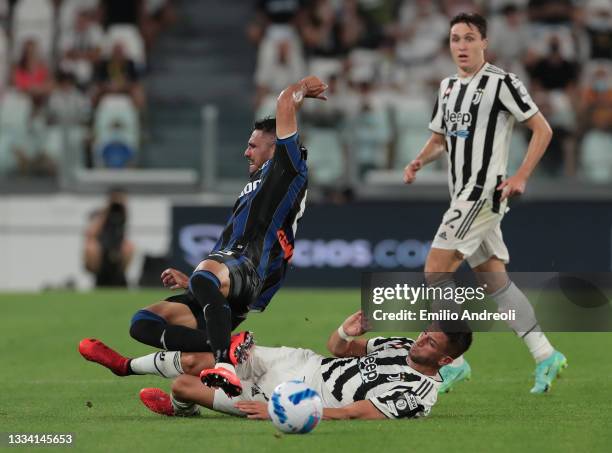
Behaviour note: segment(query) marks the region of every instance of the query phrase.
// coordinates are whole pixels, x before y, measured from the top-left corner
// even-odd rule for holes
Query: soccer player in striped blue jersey
[[[434,238],[425,266],[425,274],[431,284],[454,286],[449,277],[465,259],[482,281],[487,284],[486,289],[502,311],[516,310],[521,320],[509,325],[525,341],[536,362],[535,383],[531,393],[543,393],[548,391],[557,374],[568,363],[562,353],[555,350],[541,330],[532,307],[524,294],[506,275],[506,265],[509,261],[509,253],[503,240],[500,224],[507,210],[507,198],[524,192],[528,180],[548,146],[553,132],[522,83],[516,76],[486,62],[487,32],[486,20],[481,15],[461,13],[450,21],[450,51],[459,72],[441,82],[429,127],[432,133],[430,138],[414,160],[405,167],[404,182],[410,184],[415,181],[417,172],[425,165],[447,153],[451,203]],[[515,121],[521,122],[533,132],[526,155],[516,174],[508,177],[506,173],[510,140]],[[450,366],[441,369],[446,381],[440,391],[448,391],[454,383],[470,376],[470,367],[461,357]]]
[[[428,416],[437,399],[438,389],[442,382],[439,369],[466,351],[471,346],[472,334],[468,325],[461,321],[445,321],[434,324],[415,340],[402,337],[377,337],[369,339],[356,338],[365,333],[362,312],[357,312],[346,319],[338,329],[332,332],[327,345],[333,357],[324,357],[310,350],[285,347],[273,348],[256,345],[251,347],[243,361],[235,368],[243,383],[243,394],[231,399],[223,392],[202,386],[197,376],[184,374],[174,381],[171,396],[157,388],[143,389],[140,394],[141,401],[152,411],[165,415],[190,416],[198,413],[198,405],[229,414],[258,419],[268,418],[267,402],[277,384],[290,380],[300,379],[320,394],[324,407],[323,417],[327,419],[396,419]],[[180,358],[186,363],[200,362],[198,368],[214,365],[211,353],[185,353]]]
[[[327,85],[315,76],[309,76],[283,90],[277,99],[276,118],[256,122],[244,154],[249,164],[250,179],[240,194],[222,234],[213,250],[197,267],[189,278],[177,270],[169,269],[162,273],[163,284],[174,289],[187,288],[186,294],[174,296],[137,312],[132,319],[130,335],[141,342],[168,351],[213,351],[216,364],[202,376],[202,382],[212,387],[220,387],[230,395],[238,395],[242,390],[229,353],[231,331],[246,318],[248,311],[263,311],[283,282],[288,263],[292,256],[297,224],[305,209],[308,174],[305,149],[299,145],[296,114],[305,98],[326,99],[324,95]],[[88,339],[81,342],[79,349],[86,359],[108,365],[118,375],[140,374],[171,356],[156,356],[143,369],[108,348],[101,341]]]

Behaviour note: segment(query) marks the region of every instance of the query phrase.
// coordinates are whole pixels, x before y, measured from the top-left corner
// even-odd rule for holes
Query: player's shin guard
[[[161,349],[188,352],[208,352],[210,349],[206,342],[206,334],[204,331],[183,326],[167,324],[166,320],[158,315],[147,310],[139,310],[132,318],[130,330],[130,335],[136,340],[142,343]]]
[[[215,357],[216,362],[230,363],[228,355],[231,333],[231,309],[226,299],[221,293],[219,289],[220,283],[216,276],[210,272],[206,271],[196,271],[191,277],[189,282],[190,290],[203,308],[209,343]]]
[[[489,296],[497,303],[499,313],[510,313],[514,312],[516,318],[512,321],[508,321],[508,325],[524,340],[536,362],[540,362],[551,356],[554,351],[554,349],[541,329],[537,321],[533,308],[524,293],[509,279],[507,285]]]

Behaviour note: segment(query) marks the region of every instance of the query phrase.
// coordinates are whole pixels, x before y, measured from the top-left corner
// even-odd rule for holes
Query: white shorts
[[[463,254],[472,269],[494,256],[506,263],[510,262],[508,250],[503,240],[500,224],[505,212],[505,202],[501,206],[500,213],[493,212],[491,200],[468,201],[456,200],[451,203],[450,207],[445,213],[441,224],[432,243],[432,248],[456,250]]]
[[[237,401],[259,401],[266,402],[270,397],[275,387],[284,382],[291,380],[302,380],[321,394],[323,383],[321,371],[321,361],[323,357],[310,350],[304,349],[284,347],[273,348],[255,345],[252,349],[246,362],[236,367],[236,372],[241,381],[243,389],[241,396],[230,398],[221,390],[215,390],[213,405],[214,410],[234,415],[244,415],[233,406]]]

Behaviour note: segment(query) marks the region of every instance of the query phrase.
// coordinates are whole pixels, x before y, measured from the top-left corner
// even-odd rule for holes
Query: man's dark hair
[[[469,26],[473,26],[477,28],[481,36],[484,40],[487,36],[487,22],[484,17],[477,13],[460,13],[451,19],[450,24],[451,29],[455,24],[460,23],[464,23]]]
[[[438,327],[446,336],[448,340],[446,351],[448,355],[454,359],[456,359],[468,350],[472,342],[472,331],[467,322],[460,320],[444,320],[438,322]]]
[[[275,135],[276,133],[276,122],[275,118],[267,117],[262,119],[254,121],[253,130],[260,130],[265,133],[269,133]]]

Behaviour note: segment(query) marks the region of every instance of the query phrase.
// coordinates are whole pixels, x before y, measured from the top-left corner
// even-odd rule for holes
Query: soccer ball
[[[273,424],[280,430],[286,433],[297,433],[302,434],[310,432],[318,425],[323,413],[323,406],[322,401],[318,393],[301,381],[294,380],[283,383],[276,387],[268,403],[268,412]]]

